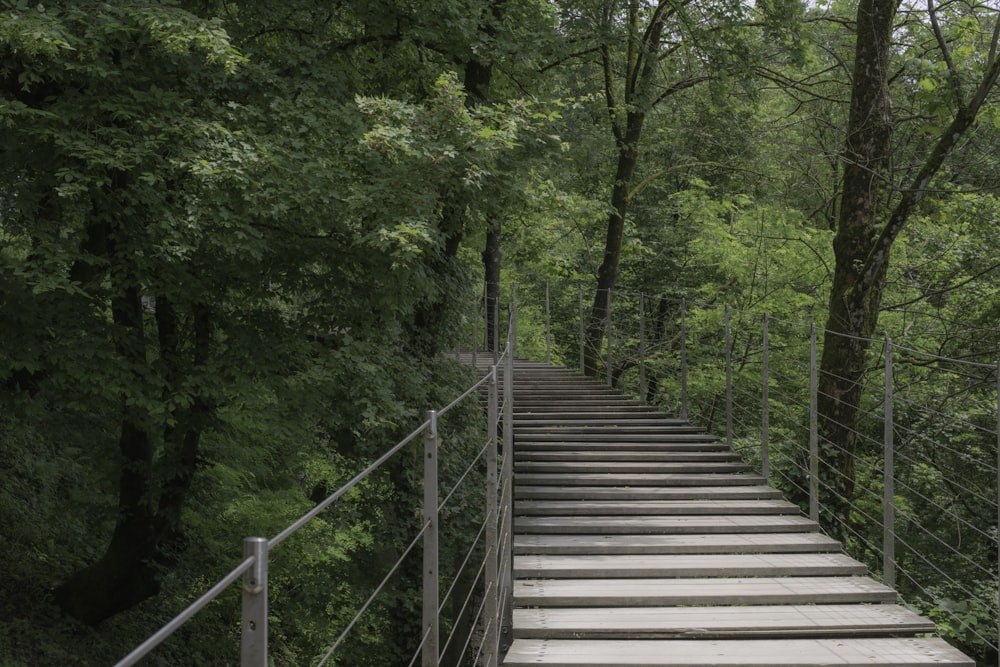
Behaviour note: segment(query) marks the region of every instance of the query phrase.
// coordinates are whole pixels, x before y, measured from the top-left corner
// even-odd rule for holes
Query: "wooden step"
[[[654,426],[668,429],[672,432],[704,432],[698,427],[692,426],[685,420],[673,419],[662,416],[655,417],[627,412],[620,414],[609,414],[608,417],[617,421],[611,423],[606,419],[594,419],[592,413],[582,413],[583,417],[555,417],[547,413],[519,413],[515,409],[514,426],[518,429],[538,427],[554,428],[575,427],[597,427],[606,429],[623,427],[644,426]],[[621,419],[620,426],[617,420]]]
[[[515,639],[503,663],[507,667],[551,666],[568,667],[600,665],[606,667],[664,666],[673,667],[828,667],[832,665],[851,667],[878,665],[890,667],[976,667],[974,662],[940,639],[892,638],[839,639],[794,639],[726,640],[712,641],[709,647],[704,640],[650,640],[646,641],[537,639]]]
[[[655,474],[649,473],[615,474],[579,473],[571,475],[552,473],[522,473],[517,475],[517,483],[527,485],[586,486],[710,486],[755,485],[763,484],[764,480],[759,475],[742,473],[736,474]]]
[[[517,514],[523,516],[535,515],[550,516],[636,516],[699,515],[798,515],[800,511],[799,507],[782,499],[770,500],[694,500],[683,499],[677,500],[586,501],[579,500],[557,501],[539,500],[535,501],[523,500],[517,503]]]
[[[523,449],[516,452],[517,461],[538,461],[555,462],[564,461],[587,462],[611,461],[682,462],[730,462],[739,461],[738,455],[733,452],[724,450],[710,451],[640,450],[620,449],[616,448],[586,451],[556,450],[558,451]]]
[[[897,594],[894,590],[867,577],[855,576],[804,577],[693,578],[675,579],[649,578],[612,578],[520,579],[515,581],[513,589],[515,605],[523,607],[602,607],[751,605],[804,604],[896,603]]]
[[[515,531],[519,533],[544,534],[626,534],[632,535],[667,534],[699,534],[744,532],[751,533],[806,532],[818,530],[818,524],[804,517],[786,515],[782,516],[679,516],[623,517],[619,516],[551,517],[515,516]]]
[[[887,604],[856,604],[852,605],[784,605],[728,607],[666,607],[538,608],[514,610],[514,638],[593,639],[643,639],[692,638],[701,639],[755,637],[832,637],[901,636],[935,632],[936,628],[932,622],[899,605]]]
[[[515,487],[515,498],[519,500],[537,499],[554,500],[633,500],[637,501],[656,500],[748,500],[781,499],[781,493],[771,487],[761,485],[707,486],[678,486],[670,487],[648,486],[644,487],[586,486],[535,486],[519,484]]]
[[[515,534],[513,547],[515,554],[710,554],[735,553],[802,553],[807,552],[838,553],[842,549],[839,542],[818,532],[794,532],[790,533],[729,533],[707,534],[610,534],[606,535],[588,534]]]
[[[687,442],[700,441],[714,441],[719,438],[707,434],[641,433],[609,432],[605,433],[599,432],[571,434],[554,431],[552,432],[526,433],[526,434],[515,433],[515,441],[538,442],[598,442],[606,444],[619,443],[659,443],[673,441]]]
[[[615,555],[519,555],[514,558],[514,576],[525,578],[593,578],[598,579],[668,577],[673,578],[696,577],[795,577],[850,576],[866,574],[866,566],[844,554],[738,554],[642,555],[629,554]]]
[[[618,443],[555,441],[549,442],[520,440],[515,433],[515,451],[537,450],[546,451],[596,451],[600,452],[621,451],[713,451],[732,452],[729,448],[713,436],[700,437],[696,436],[673,436],[660,438],[658,442],[648,443]]]
[[[556,473],[572,475],[641,473],[646,474],[716,474],[745,472],[750,470],[749,466],[741,462],[659,462],[639,461],[635,462],[623,461],[515,461],[515,469],[516,473]]]

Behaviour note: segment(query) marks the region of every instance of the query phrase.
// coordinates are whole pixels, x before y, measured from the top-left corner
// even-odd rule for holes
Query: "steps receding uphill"
[[[737,667],[791,665],[975,666],[973,662],[940,639],[921,636],[935,631],[932,623],[897,604],[896,592],[867,576],[863,565],[843,553],[840,544],[827,536],[714,436],[689,423],[640,404],[571,371],[537,363],[517,362],[514,375],[515,502],[513,643],[503,663],[509,667],[601,665],[612,667],[648,665]]]

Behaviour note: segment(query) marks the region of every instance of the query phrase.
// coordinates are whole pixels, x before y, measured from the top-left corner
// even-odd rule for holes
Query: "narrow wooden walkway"
[[[518,361],[515,374],[515,434],[514,640],[503,664],[509,667],[600,665],[615,667],[647,665],[693,666],[860,665],[926,666],[955,665],[974,667],[975,663],[939,638],[929,637],[934,625],[898,604],[896,592],[867,576],[863,565],[842,553],[840,544],[829,538],[715,438],[686,423],[629,400],[573,372],[543,364]]]

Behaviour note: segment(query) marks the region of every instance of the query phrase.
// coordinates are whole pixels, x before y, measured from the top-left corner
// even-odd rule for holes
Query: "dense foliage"
[[[891,133],[871,157],[880,179],[857,238],[846,238],[852,205],[843,174],[862,154],[849,140],[859,2],[590,0],[447,0],[375,2],[132,0],[0,0],[0,529],[6,576],[0,584],[0,664],[107,664],[119,658],[234,564],[242,536],[277,533],[466,385],[472,375],[440,354],[469,342],[478,299],[501,313],[517,284],[522,355],[545,355],[545,286],[550,287],[554,359],[577,366],[580,316],[589,321],[588,368],[675,411],[681,298],[688,298],[691,331],[719,332],[725,303],[733,306],[738,387],[753,390],[761,314],[774,317],[775,378],[788,378],[771,399],[790,411],[805,400],[799,388],[804,323],[829,321],[831,299],[891,230],[860,335],[906,341],[905,404],[898,413],[915,466],[900,476],[917,493],[904,503],[907,526],[939,525],[942,506],[958,515],[968,559],[940,554],[962,585],[900,586],[970,652],[989,662],[994,612],[972,598],[994,599],[998,579],[992,520],[966,493],[992,497],[997,479],[977,463],[996,460],[996,441],[959,432],[958,422],[990,431],[991,370],[953,377],[919,358],[929,353],[991,365],[1000,355],[996,170],[996,9],[965,2],[901,8],[890,18],[883,105]],[[411,452],[275,554],[275,663],[314,663],[412,537],[419,482]],[[344,664],[405,664],[415,645],[412,563],[360,625],[339,659]],[[150,664],[230,663],[236,642],[234,591],[151,657]],[[849,492],[863,505],[881,494],[877,425],[859,417]],[[474,455],[478,418],[470,408],[451,418],[448,475]],[[874,539],[864,515],[841,506],[822,518],[862,553]],[[699,416],[717,426],[720,377],[694,374]],[[912,534],[909,571],[934,570],[914,555],[960,537]],[[639,388],[637,308],[644,308],[649,374]],[[851,362],[864,384],[880,363],[876,344]],[[924,171],[956,118],[968,121],[931,173]],[[617,314],[612,368],[602,366],[607,309]],[[802,444],[800,423],[775,424],[777,442]],[[692,337],[691,348],[718,346],[717,334]],[[450,567],[463,548],[445,545]]]

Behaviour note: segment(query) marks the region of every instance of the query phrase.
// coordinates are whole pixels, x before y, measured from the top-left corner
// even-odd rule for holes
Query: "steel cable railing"
[[[851,552],[919,608],[930,614],[950,639],[974,638],[987,651],[996,651],[1000,629],[996,557],[1000,535],[996,460],[1000,435],[1000,373],[996,366],[930,354],[884,341],[853,338],[869,346],[871,360],[858,382],[865,388],[853,424],[834,423],[818,413],[823,381],[855,382],[841,373],[818,369],[818,347],[822,332],[814,325],[682,298],[616,291],[607,295],[608,316],[601,326],[604,345],[588,341],[583,292],[551,292],[547,287],[518,305],[515,290],[505,310],[497,297],[485,299],[480,321],[472,317],[471,359],[480,369],[487,359],[487,374],[352,481],[352,486],[422,433],[426,444],[435,439],[437,418],[487,388],[487,439],[443,498],[424,499],[429,518],[402,558],[419,544],[437,543],[438,520],[460,496],[456,493],[486,466],[486,512],[443,596],[439,598],[442,579],[435,560],[433,581],[426,581],[421,641],[409,664],[435,665],[454,646],[461,662],[475,643],[473,663],[496,667],[510,636],[512,564],[512,374],[519,325],[524,324],[528,356],[576,366],[613,386],[717,432],[810,516],[829,526]],[[249,556],[212,591],[219,591],[256,567],[272,548],[343,495],[344,488]],[[460,601],[444,646],[439,650],[440,622],[461,581],[471,582]],[[501,310],[508,311],[505,349],[500,350]],[[826,436],[837,429],[852,440],[849,445]],[[468,613],[470,632],[457,634]],[[342,639],[338,638],[323,662],[335,653]],[[935,517],[918,525],[914,517]],[[845,461],[846,470],[830,462]]]
[[[428,412],[426,420],[350,480],[272,538],[245,538],[243,561],[192,604],[117,663],[115,667],[133,666],[242,576],[241,666],[262,667],[268,664],[269,609],[268,604],[268,553],[312,521],[421,436],[424,440],[424,494],[422,526],[315,664],[320,667],[331,661],[360,621],[419,545],[423,544],[423,614],[421,638],[410,664],[436,665],[457,639],[461,641],[459,661],[463,660],[473,642],[477,642],[476,652],[484,667],[499,666],[502,634],[509,634],[511,607],[511,560],[500,552],[510,549],[512,484],[512,461],[513,359],[516,349],[516,307],[512,305],[507,323],[506,344],[499,349],[499,303],[494,304],[493,335],[484,337],[496,346],[483,352],[493,357],[486,374],[440,410]],[[441,498],[438,476],[440,442],[439,419],[486,389],[486,440]],[[439,588],[445,580],[440,571],[440,522],[455,501],[485,496],[486,510],[475,537],[471,540],[443,596]],[[442,615],[463,580],[468,584],[444,644],[440,647]],[[483,491],[459,496],[459,490],[481,474],[485,477]],[[456,636],[470,608],[475,608],[463,637]],[[474,366],[479,346],[476,340],[471,351]],[[454,515],[466,514],[468,507],[453,509]],[[469,563],[477,562],[474,574],[469,574]],[[477,584],[483,587],[482,593],[476,593]]]
[[[1000,438],[1000,369],[981,358],[961,359],[917,350],[915,346],[824,331],[815,325],[683,298],[614,290],[608,297],[610,313],[601,325],[604,343],[585,340],[590,311],[583,290],[568,290],[575,298],[548,295],[560,308],[557,327],[572,334],[551,343],[572,366],[579,355],[581,371],[720,434],[751,464],[756,466],[809,515],[833,529],[850,551],[916,606],[932,616],[948,639],[961,640],[965,629],[980,646],[962,646],[972,653],[995,656],[1000,641],[1000,596],[996,561],[1000,545],[1000,518],[997,462]],[[868,362],[857,380],[837,370],[819,369],[819,350],[827,334],[848,339],[868,347]],[[822,387],[834,383],[862,388],[853,423],[838,423],[819,413],[819,402],[836,402]],[[840,432],[850,443],[830,436]]]

